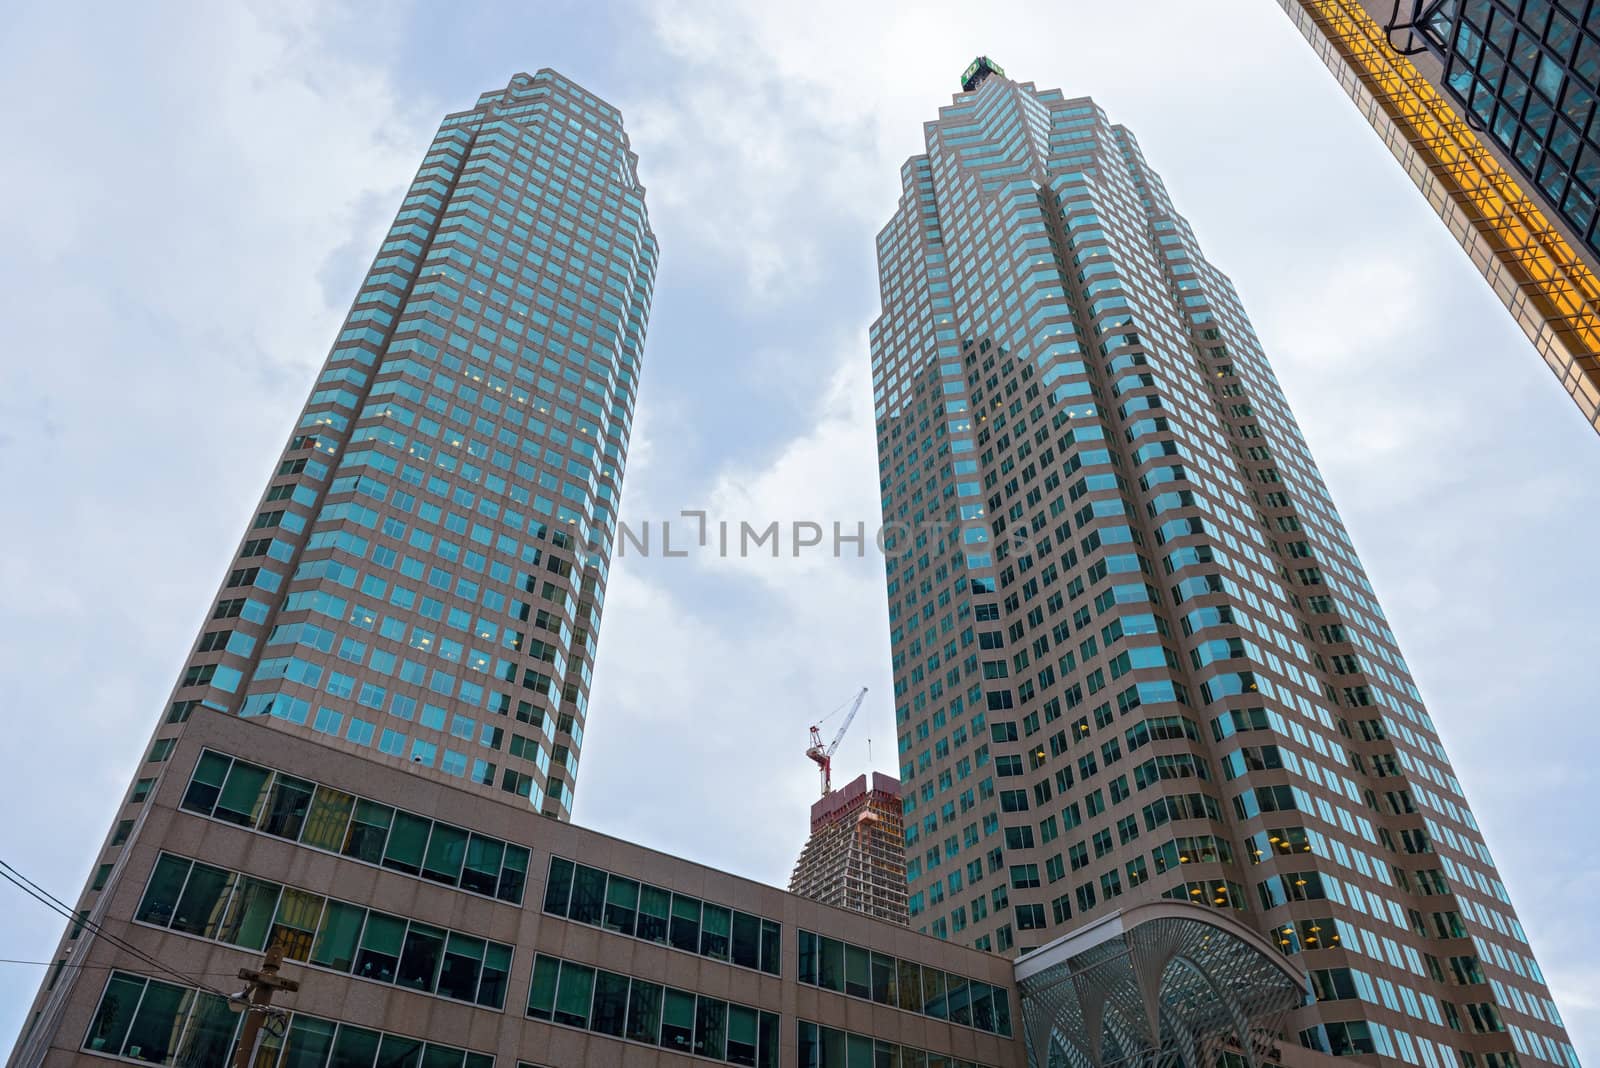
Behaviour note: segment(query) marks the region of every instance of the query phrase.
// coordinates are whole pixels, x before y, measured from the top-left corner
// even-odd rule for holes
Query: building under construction
[[[904,836],[899,780],[882,773],[861,776],[839,789],[826,794],[811,807],[811,834],[794,869],[789,888],[791,892],[826,904],[861,912],[878,919],[908,923]]]

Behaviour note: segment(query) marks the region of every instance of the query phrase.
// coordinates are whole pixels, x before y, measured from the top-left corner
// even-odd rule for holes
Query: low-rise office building
[[[271,944],[285,950],[283,973],[301,985],[278,1003],[291,1015],[263,1044],[254,1065],[419,1065],[425,1068],[670,1064],[711,1061],[762,1068],[896,1063],[907,1068],[1001,1067],[1024,1064],[1012,962],[529,812],[513,794],[503,801],[344,746],[283,735],[257,722],[199,710],[154,784],[115,867],[13,1058],[16,1065],[97,1063],[101,1057],[177,1066],[226,1064],[240,1018],[226,1000]]]

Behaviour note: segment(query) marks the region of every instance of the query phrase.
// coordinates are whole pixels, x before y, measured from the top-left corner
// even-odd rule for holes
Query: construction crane
[[[842,723],[830,744],[824,750],[820,732],[820,724],[810,727],[810,744],[806,751],[806,756],[818,765],[820,772],[822,797],[831,792],[831,759],[856,715],[868,691],[864,686],[855,697]]]

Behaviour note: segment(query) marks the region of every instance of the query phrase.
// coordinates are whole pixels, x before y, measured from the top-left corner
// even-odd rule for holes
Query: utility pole
[[[276,943],[267,950],[260,969],[239,969],[238,976],[250,985],[243,991],[245,1019],[233,1059],[233,1068],[248,1068],[253,1060],[261,1029],[269,1012],[273,996],[278,991],[293,993],[299,989],[299,982],[278,976],[278,972],[283,959],[283,949]]]

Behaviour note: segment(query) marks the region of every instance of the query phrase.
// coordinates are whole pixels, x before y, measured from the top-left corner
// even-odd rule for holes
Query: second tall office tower
[[[1576,1058],[1494,865],[1348,537],[1230,282],[1207,261],[1132,137],[1091,102],[1013,82],[985,59],[969,69],[964,91],[925,128],[926,152],[903,165],[901,205],[877,239],[883,311],[871,334],[882,501],[893,544],[886,562],[913,927],[998,952],[1023,952],[1138,899],[1162,897],[1233,911],[1310,970],[1319,1001],[1296,1015],[1291,1032],[1313,1047],[1429,1066],[1508,1066],[1523,1058],[1576,1066]]]

